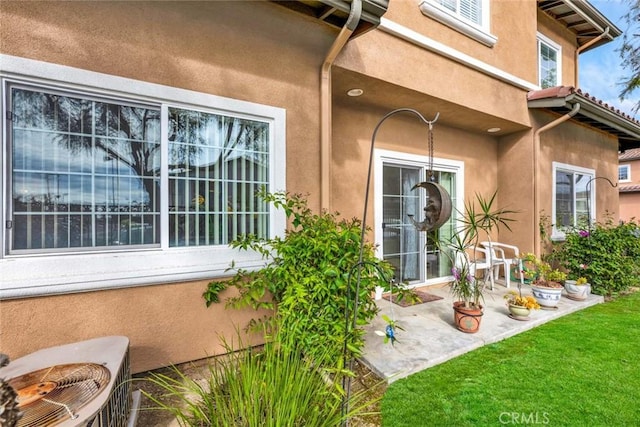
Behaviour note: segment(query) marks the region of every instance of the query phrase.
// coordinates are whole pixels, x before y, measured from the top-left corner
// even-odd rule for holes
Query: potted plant
[[[536,265],[537,278],[532,282],[531,286],[533,295],[542,308],[556,308],[561,297],[563,286],[562,284],[566,278],[566,274],[558,269],[553,269],[549,263],[541,260],[537,260]]]
[[[574,281],[569,279],[565,280],[564,285],[566,295],[569,299],[581,301],[586,299],[590,294],[591,288],[590,284],[585,277],[580,277]]]
[[[512,318],[518,320],[528,320],[532,310],[540,309],[540,306],[533,296],[523,296],[519,288],[519,292],[511,291],[504,295],[504,299],[506,300],[506,304]]]
[[[530,284],[536,279],[538,275],[536,267],[538,261],[536,256],[532,253],[524,253],[514,264],[512,268],[511,280],[518,281],[521,275],[525,284]],[[517,272],[518,266],[521,266],[521,269],[519,273]]]
[[[494,208],[497,191],[488,199],[476,193],[475,203],[471,202],[465,203],[465,208],[460,221],[461,225],[449,241],[438,244],[450,258],[453,266],[451,271],[453,279],[450,285],[454,300],[453,307],[455,324],[458,329],[467,333],[474,333],[478,331],[483,313],[483,295],[486,284],[486,277],[478,277],[477,271],[481,261],[477,254],[483,252],[484,262],[488,262],[486,252],[479,245],[479,241],[482,236],[490,239],[491,232],[503,226],[510,230],[509,222],[514,220],[508,217],[516,211]],[[490,274],[490,267],[486,271]]]

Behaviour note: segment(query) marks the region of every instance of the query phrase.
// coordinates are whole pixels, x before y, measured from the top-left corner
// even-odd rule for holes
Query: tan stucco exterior
[[[620,216],[620,220],[627,221],[633,220],[640,221],[640,149],[630,150],[630,154],[620,158],[619,165],[628,165],[630,181],[622,181],[618,183],[619,188],[626,187],[623,192],[622,188],[619,194]]]
[[[320,67],[338,31],[320,22],[267,2],[24,2],[4,1],[0,3],[0,53],[283,108],[286,112],[287,191],[309,194],[310,208],[320,209]],[[527,88],[494,77],[377,29],[350,41],[332,67],[332,109],[330,206],[346,217],[361,217],[371,134],[379,119],[394,108],[413,107],[429,118],[441,114],[435,129],[435,157],[465,162],[464,196],[471,199],[476,192],[489,195],[498,188],[498,204],[519,211],[511,232],[505,230],[493,237],[531,251],[538,236],[532,207],[534,130],[557,117],[547,113],[533,113],[526,107]],[[147,286],[0,301],[0,351],[16,358],[41,348],[103,335],[123,334],[131,338],[133,372],[206,357],[223,351],[221,336],[231,340],[254,312],[226,310],[222,304],[206,308],[202,296],[207,280],[184,283],[158,283]],[[414,1],[392,1],[386,18],[535,86],[537,79],[536,30],[556,39],[563,46],[563,84],[574,84],[576,40],[573,34],[540,12],[534,1],[491,1],[491,32],[499,41],[491,49],[423,15]],[[551,210],[551,161],[558,161],[595,169],[597,175],[615,177],[617,150],[615,137],[569,121],[542,135],[537,184],[544,212]],[[387,121],[377,137],[377,148],[427,155],[425,127],[408,116]],[[617,209],[617,195],[598,182],[597,215]],[[346,89],[361,87],[365,94],[358,98],[346,97]],[[503,128],[498,134],[486,133],[491,126]],[[374,213],[370,203],[368,221],[372,225]]]

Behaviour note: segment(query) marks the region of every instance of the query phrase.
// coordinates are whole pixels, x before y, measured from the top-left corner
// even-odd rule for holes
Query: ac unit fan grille
[[[24,374],[9,381],[10,385],[18,392],[19,405],[23,415],[18,423],[18,427],[38,427],[53,426],[67,420],[74,419],[78,410],[97,396],[110,381],[110,372],[104,366],[92,363],[77,363],[73,364],[57,365]]]

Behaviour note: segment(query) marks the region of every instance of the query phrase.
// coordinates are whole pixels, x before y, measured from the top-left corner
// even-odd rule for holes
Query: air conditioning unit
[[[134,427],[140,400],[140,391],[132,392],[128,338],[123,336],[109,336],[70,344],[44,349],[12,361],[5,367],[0,369],[0,378],[4,378],[18,394],[18,404],[22,415],[16,427],[44,427],[48,426],[73,427]]]

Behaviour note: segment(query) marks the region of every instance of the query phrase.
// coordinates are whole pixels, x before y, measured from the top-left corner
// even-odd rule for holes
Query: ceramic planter
[[[512,317],[518,320],[526,320],[528,319],[531,312],[531,310],[525,307],[520,306],[511,304],[509,304],[508,308],[510,313]]]
[[[556,308],[557,305],[561,297],[563,288],[561,287],[555,288],[542,286],[538,286],[532,283],[531,287],[532,293],[534,297],[538,303],[542,308]]]
[[[590,295],[591,287],[589,283],[581,285],[577,285],[575,281],[571,280],[567,280],[564,284],[566,295],[569,299],[581,301],[586,299]]]
[[[455,326],[461,331],[467,333],[476,333],[479,329],[483,313],[481,305],[479,308],[464,308],[464,301],[458,301],[453,303]]]

